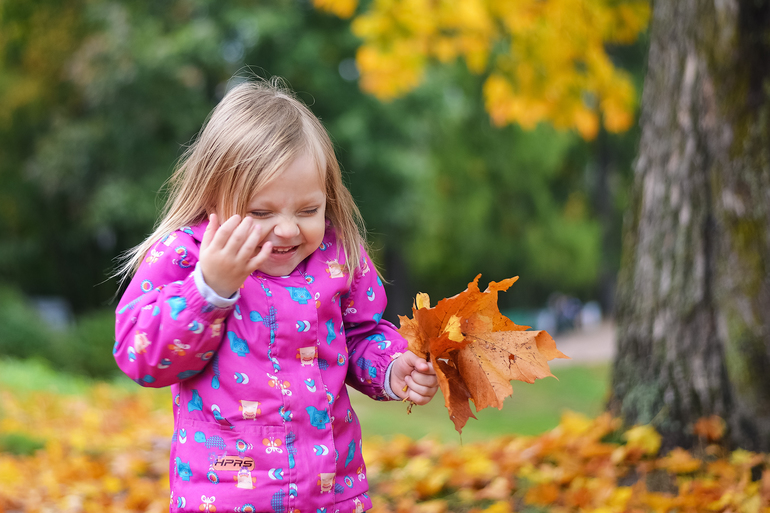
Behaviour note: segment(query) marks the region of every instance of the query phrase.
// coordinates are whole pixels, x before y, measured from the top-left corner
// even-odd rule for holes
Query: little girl
[[[171,385],[175,428],[170,452],[171,511],[308,513],[359,512],[371,508],[361,447],[360,425],[349,400],[346,384],[378,400],[407,398],[417,404],[426,404],[438,390],[433,366],[411,353],[393,325],[381,318],[386,302],[381,280],[364,247],[359,211],[344,185],[330,139],[317,118],[277,82],[245,82],[229,92],[214,111],[172,177],[170,196],[157,230],[129,253],[121,270],[123,278],[134,274],[117,308],[114,355],[120,368],[140,385],[156,387]]]

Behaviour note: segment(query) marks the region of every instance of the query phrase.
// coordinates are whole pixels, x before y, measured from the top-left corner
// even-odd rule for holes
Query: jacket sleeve
[[[347,382],[350,386],[373,398],[380,400],[391,399],[384,390],[384,383],[387,369],[391,362],[407,350],[407,342],[399,334],[395,325],[381,318],[387,303],[384,287],[368,255],[364,251],[361,268],[357,271],[348,296],[342,298],[341,304],[350,362],[348,369]]]
[[[118,366],[132,379],[143,386],[161,387],[170,385],[200,373],[214,355],[222,340],[225,332],[224,322],[232,308],[218,308],[205,300],[198,290],[192,273],[198,258],[198,243],[188,233],[177,231],[155,244],[144,260],[128,286],[117,308],[114,354]]]

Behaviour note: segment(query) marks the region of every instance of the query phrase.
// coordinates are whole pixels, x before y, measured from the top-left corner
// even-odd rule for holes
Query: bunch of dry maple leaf
[[[411,351],[433,363],[451,420],[459,433],[470,417],[476,418],[470,407],[469,400],[473,402],[477,412],[489,406],[502,408],[504,399],[512,394],[511,379],[532,383],[537,379],[552,376],[548,364],[553,358],[569,358],[558,350],[551,336],[544,331],[528,331],[529,327],[516,324],[500,313],[497,303],[498,292],[506,291],[519,277],[491,283],[483,293],[478,286],[479,274],[464,292],[442,300],[434,307],[430,307],[428,294],[420,293],[415,299],[412,318],[400,316],[400,334],[407,339]]]

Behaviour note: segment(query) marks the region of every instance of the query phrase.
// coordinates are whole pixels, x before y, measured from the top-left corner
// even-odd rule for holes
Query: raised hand
[[[238,215],[234,215],[221,225],[216,214],[210,214],[209,223],[202,240],[199,261],[204,280],[209,287],[222,297],[229,298],[241,287],[248,276],[256,270],[268,257],[272,250],[272,244],[266,241],[258,252],[259,243],[264,235],[260,226],[249,217],[242,218]]]
[[[406,351],[393,362],[390,376],[391,388],[395,394],[404,399],[408,399],[415,404],[422,405],[426,404],[431,400],[438,390],[438,383],[435,371],[432,364],[414,354],[410,351]]]

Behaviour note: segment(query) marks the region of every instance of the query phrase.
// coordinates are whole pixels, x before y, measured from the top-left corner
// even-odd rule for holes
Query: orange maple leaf
[[[723,419],[716,415],[712,415],[709,417],[704,417],[699,419],[695,424],[693,428],[694,433],[699,437],[704,438],[709,442],[714,442],[720,440],[724,435],[726,425]]]
[[[519,277],[515,277],[498,282],[491,282],[483,293],[478,286],[479,274],[464,292],[440,301],[434,308],[430,307],[428,294],[419,293],[415,299],[412,318],[399,316],[401,326],[399,332],[408,342],[411,351],[433,363],[451,420],[460,434],[469,417],[475,418],[468,401],[473,401],[477,412],[491,405],[501,410],[505,398],[512,394],[511,379],[532,383],[537,379],[552,376],[547,362],[555,358],[570,358],[558,350],[551,336],[546,331],[528,331],[529,327],[516,324],[499,312],[497,304],[498,292],[507,290]]]

